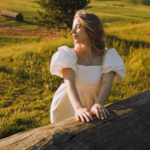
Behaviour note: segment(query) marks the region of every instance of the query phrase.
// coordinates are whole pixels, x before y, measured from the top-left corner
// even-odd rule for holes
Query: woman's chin
[[[79,42],[80,44],[80,41],[76,39],[74,39],[74,43],[78,44]]]

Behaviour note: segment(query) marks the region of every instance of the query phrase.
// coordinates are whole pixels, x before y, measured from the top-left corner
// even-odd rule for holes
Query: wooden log
[[[21,150],[25,149],[32,150],[89,150],[149,150],[150,148],[150,89],[148,91],[110,105],[107,108],[111,115],[106,119],[102,120],[95,118],[92,122],[86,123],[88,122],[77,122],[75,117],[70,118],[66,120],[60,121],[60,122],[37,128],[22,132],[0,140],[0,149],[5,150]]]
[[[18,21],[23,21],[23,15],[21,13],[9,11],[8,10],[4,10],[2,11],[1,12],[1,16],[9,17],[14,19]]]

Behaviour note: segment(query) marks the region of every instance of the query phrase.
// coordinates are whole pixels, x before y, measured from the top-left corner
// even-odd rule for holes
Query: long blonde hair
[[[100,20],[95,14],[88,12],[85,10],[81,10],[77,11],[74,17],[74,19],[77,18],[79,19],[81,23],[85,28],[90,39],[91,44],[91,48],[93,52],[98,53],[103,53],[105,49],[105,35],[104,31],[103,26]],[[81,46],[79,45],[81,44],[79,44],[75,46],[77,51],[81,52],[82,50]]]

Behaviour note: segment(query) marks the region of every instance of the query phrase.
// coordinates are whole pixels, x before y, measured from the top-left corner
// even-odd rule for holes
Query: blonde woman
[[[66,46],[59,47],[57,52],[53,56],[51,61],[50,70],[51,74],[56,75],[64,79],[64,83],[59,87],[54,96],[52,102],[50,111],[50,115],[51,123],[53,123],[75,116],[78,122],[79,121],[85,122],[83,121],[89,122],[93,120],[93,115],[96,115],[98,119],[105,119],[110,115],[108,111],[104,105],[110,94],[113,80],[115,82],[121,82],[124,78],[126,73],[123,61],[122,59],[114,48],[112,48],[106,51],[105,49],[104,30],[101,22],[99,18],[95,14],[87,12],[84,10],[80,10],[75,14],[71,33],[74,39],[75,44],[74,48],[70,48]]]

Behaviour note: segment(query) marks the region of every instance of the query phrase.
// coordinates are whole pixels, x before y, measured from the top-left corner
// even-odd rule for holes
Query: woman
[[[75,47],[72,49],[66,46],[59,47],[57,52],[53,55],[51,63],[50,70],[51,74],[59,76],[63,78],[65,83],[60,86],[56,92],[52,101],[50,113],[51,117],[51,123],[52,123],[69,118],[75,116],[78,121],[85,121],[89,122],[93,120],[93,115],[96,115],[98,119],[103,119],[110,115],[108,111],[104,106],[111,92],[112,82],[120,82],[124,79],[125,75],[125,69],[124,64],[121,58],[115,49],[105,50],[104,32],[102,24],[99,18],[95,15],[84,10],[81,10],[76,13],[74,18],[73,25],[71,33],[72,33],[74,39]]]

